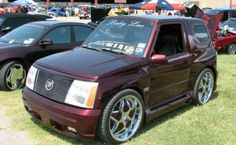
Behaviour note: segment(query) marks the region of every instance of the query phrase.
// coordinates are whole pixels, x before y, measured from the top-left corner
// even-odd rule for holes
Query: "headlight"
[[[31,66],[28,73],[26,83],[26,87],[27,87],[32,90],[34,89],[35,79],[36,79],[37,71],[38,71],[37,68],[36,68],[33,66]]]
[[[65,103],[81,107],[88,108],[93,108],[94,106],[95,99],[97,90],[98,84],[97,82],[88,82],[76,80],[74,80],[67,94],[65,101]]]

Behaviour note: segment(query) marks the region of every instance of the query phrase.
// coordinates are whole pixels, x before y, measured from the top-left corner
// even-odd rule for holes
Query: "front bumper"
[[[27,88],[25,87],[23,91],[23,99],[24,105],[29,114],[34,118],[51,128],[68,136],[76,138],[94,139],[96,134],[96,131],[98,123],[101,110],[91,109],[83,109],[59,103],[56,102],[43,97],[33,92]]]

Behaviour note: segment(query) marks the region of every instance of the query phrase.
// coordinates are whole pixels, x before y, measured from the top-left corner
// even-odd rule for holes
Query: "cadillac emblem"
[[[49,91],[53,88],[54,84],[54,81],[50,79],[48,79],[45,84],[45,88],[48,92]]]

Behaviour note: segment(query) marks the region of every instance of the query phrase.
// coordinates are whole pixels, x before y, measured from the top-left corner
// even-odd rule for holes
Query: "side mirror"
[[[1,28],[1,32],[6,33],[11,31],[13,29],[10,27],[6,27],[2,29]]]
[[[49,39],[44,39],[39,41],[39,45],[42,46],[52,45],[53,43],[53,41]]]
[[[153,62],[161,64],[165,64],[169,61],[168,60],[166,56],[167,55],[158,54],[154,54],[153,56],[152,54],[151,61],[152,62]]]

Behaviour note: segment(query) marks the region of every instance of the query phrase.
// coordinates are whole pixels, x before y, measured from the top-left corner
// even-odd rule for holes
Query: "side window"
[[[156,54],[163,54],[167,56],[175,55],[176,54],[182,53],[184,52],[183,45],[183,38],[182,33],[181,24],[170,24],[166,25],[161,25],[159,33],[157,39],[155,47],[155,50],[154,50]]]
[[[70,26],[61,26],[63,27],[58,27],[52,30],[47,34],[45,35],[43,39],[49,39],[53,41],[53,44],[60,44],[71,43],[71,35]]]
[[[231,11],[231,17],[236,18],[236,11]]]
[[[205,43],[210,41],[210,36],[209,38],[208,32],[205,26],[203,25],[194,25],[193,27],[193,31],[195,36],[199,42],[197,43]]]
[[[75,38],[76,42],[84,41],[93,30],[94,29],[84,26],[73,26],[74,34],[75,34]]]
[[[2,28],[11,27],[12,29],[16,29],[15,28],[27,23],[34,21],[33,19],[29,18],[14,18],[10,19],[7,19],[3,24]]]

